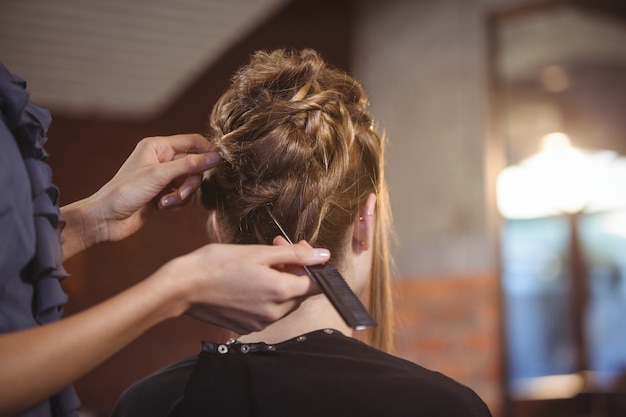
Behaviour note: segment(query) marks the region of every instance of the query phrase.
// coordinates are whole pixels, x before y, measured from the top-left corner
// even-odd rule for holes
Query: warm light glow
[[[567,212],[573,213],[584,210],[607,210],[626,206],[626,194],[622,190],[626,184],[626,161],[610,151],[603,151],[592,153],[585,152],[572,146],[568,136],[558,131],[545,136],[542,141],[542,151],[518,165],[509,167],[502,171],[497,180],[497,197],[498,207],[502,215],[507,218],[536,218]]]
[[[565,375],[554,375],[539,377],[517,382],[512,388],[513,394],[517,399],[553,399],[572,398],[579,394],[584,387],[584,379],[582,375],[574,374],[569,374]]]
[[[542,149],[546,152],[555,152],[564,150],[572,147],[571,142],[569,138],[566,134],[559,132],[554,132],[546,135],[542,138]]]

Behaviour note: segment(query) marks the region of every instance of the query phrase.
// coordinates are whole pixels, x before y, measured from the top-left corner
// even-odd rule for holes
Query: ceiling
[[[177,93],[186,87],[230,46],[286,4],[287,0],[56,0],[0,0],[0,61],[10,70],[26,80],[33,101],[54,111],[83,115],[123,116],[127,118],[149,117],[167,105]]]
[[[12,71],[27,80],[33,101],[59,113],[131,118],[149,118],[167,106],[176,95],[187,87],[231,46],[287,4],[287,0],[0,0],[0,60]],[[606,15],[625,17],[626,9],[620,1],[599,3],[619,5],[601,15],[587,15],[581,19],[581,11],[567,7],[558,7],[547,13],[526,13],[522,19],[509,19],[500,34],[507,47],[502,49],[502,74],[509,79],[522,79],[538,72],[546,62],[564,63],[576,59],[595,61],[609,60],[626,64],[626,48],[622,47],[626,32],[622,21],[607,20]]]
[[[499,30],[500,53],[499,57],[501,76],[512,81],[523,81],[537,76],[546,65],[554,64],[565,65],[582,63],[596,65],[619,65],[626,68],[626,27],[624,17],[617,9],[604,10],[579,8],[564,4],[562,6],[543,9],[539,8],[503,21]],[[619,11],[626,13],[626,2]]]

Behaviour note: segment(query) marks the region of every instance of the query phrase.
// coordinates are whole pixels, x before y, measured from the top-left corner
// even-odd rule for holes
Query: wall
[[[425,0],[421,1],[393,0],[382,2],[371,0],[359,2],[354,37],[354,72],[369,93],[373,111],[388,134],[387,174],[398,237],[394,252],[398,267],[396,343],[399,354],[420,364],[443,372],[475,389],[487,403],[495,415],[503,413],[503,375],[500,327],[502,322],[499,306],[498,216],[495,211],[495,175],[502,163],[499,141],[492,135],[490,107],[490,59],[488,18],[492,12],[525,3],[512,0]]]

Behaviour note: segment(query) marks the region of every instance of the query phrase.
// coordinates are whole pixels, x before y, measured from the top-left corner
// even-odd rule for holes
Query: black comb
[[[357,296],[348,285],[338,270],[331,263],[327,263],[322,265],[304,266],[305,270],[310,277],[317,282],[320,287],[347,325],[357,330],[361,330],[372,327],[377,325],[376,321],[372,318]],[[267,207],[268,213],[281,233],[284,238],[291,244],[293,243],[278,221]]]

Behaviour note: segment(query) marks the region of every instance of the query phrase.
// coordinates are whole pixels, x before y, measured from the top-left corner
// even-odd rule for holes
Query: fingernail
[[[180,196],[181,200],[185,200],[193,193],[194,189],[195,188],[191,186],[187,186],[180,192]]]
[[[164,208],[169,207],[175,204],[178,200],[179,199],[175,196],[168,196],[170,197],[166,197],[160,200],[160,204],[161,208]]]
[[[316,258],[326,259],[330,258],[330,252],[326,249],[313,249],[313,253]]]
[[[216,166],[222,159],[220,155],[216,153],[212,152],[206,154],[205,161],[207,168],[210,168]]]

